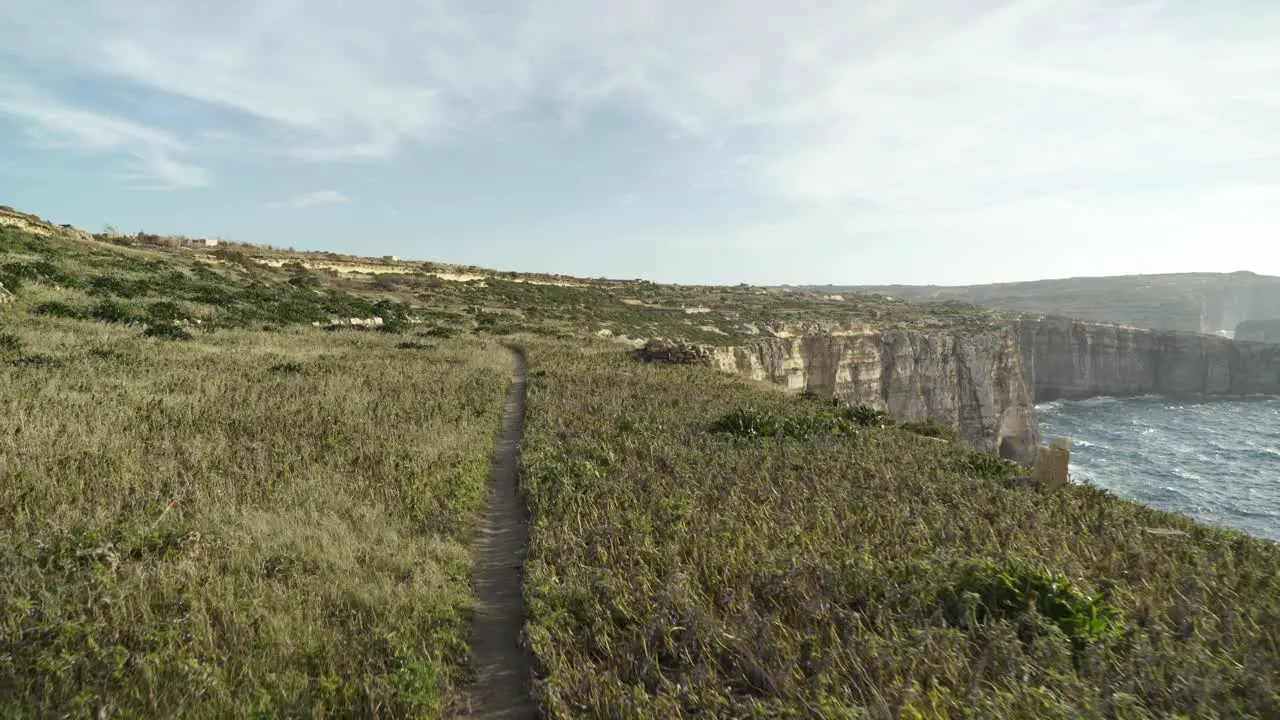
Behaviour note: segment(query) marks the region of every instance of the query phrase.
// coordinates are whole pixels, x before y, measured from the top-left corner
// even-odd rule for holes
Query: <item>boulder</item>
[[[710,348],[690,343],[680,342],[674,342],[659,338],[649,339],[645,344],[634,351],[635,357],[645,362],[664,364],[685,365],[698,365],[711,366],[713,361],[713,354]]]

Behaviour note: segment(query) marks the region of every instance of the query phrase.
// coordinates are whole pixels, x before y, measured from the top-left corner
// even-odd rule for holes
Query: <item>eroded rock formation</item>
[[[1029,464],[1036,458],[1039,436],[1032,403],[1063,398],[1156,394],[1194,398],[1255,394],[1280,394],[1280,346],[1185,332],[1157,331],[1045,316],[1024,316],[1011,319],[1008,327],[979,330],[875,330],[858,326],[773,328],[773,335],[740,347],[722,347],[652,341],[636,353],[651,362],[702,364],[797,391],[808,390],[887,409],[900,421],[932,421],[949,425],[973,447]]]
[[[1234,335],[1234,340],[1273,343],[1280,343],[1280,319],[1272,319],[1270,320],[1247,320],[1239,323],[1236,327]]]
[[[947,424],[974,447],[1028,464],[1034,461],[1039,439],[1031,397],[1023,379],[1016,337],[1009,329],[967,334],[951,334],[900,330],[884,331],[808,328],[793,328],[742,347],[716,347],[655,341],[637,351],[638,356],[652,362],[703,364],[796,391],[809,390],[888,410],[900,421],[932,421]]]
[[[1026,317],[1015,321],[1026,382],[1037,402],[1062,398],[1075,399],[1106,395],[1115,396],[1158,394],[1180,397],[1204,397],[1255,394],[1280,394],[1280,346],[1230,340],[1219,336],[1170,331],[1157,331],[1053,317]]]

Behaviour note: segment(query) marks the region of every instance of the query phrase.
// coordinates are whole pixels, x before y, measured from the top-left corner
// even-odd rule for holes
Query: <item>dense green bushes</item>
[[[161,322],[152,324],[145,328],[142,334],[145,337],[175,341],[193,339],[193,335],[185,329],[174,324]]]
[[[850,405],[835,401],[820,404],[816,407],[807,407],[780,420],[769,413],[752,409],[737,409],[718,418],[711,424],[711,431],[749,438],[760,438],[780,436],[798,439],[806,439],[822,435],[848,434],[861,429],[884,426],[892,423],[891,416],[885,411],[859,404]]]

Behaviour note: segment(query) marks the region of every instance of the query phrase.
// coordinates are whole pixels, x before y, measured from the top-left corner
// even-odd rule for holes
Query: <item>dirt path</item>
[[[516,471],[518,445],[523,433],[526,375],[526,363],[523,354],[516,350],[514,380],[507,394],[499,439],[496,444],[490,480],[488,505],[477,540],[475,577],[476,607],[470,641],[473,668],[475,676],[462,717],[531,720],[537,718],[536,707],[530,695],[531,659],[520,643],[520,636],[527,616],[521,591],[524,561],[528,540],[527,514],[518,493]]]

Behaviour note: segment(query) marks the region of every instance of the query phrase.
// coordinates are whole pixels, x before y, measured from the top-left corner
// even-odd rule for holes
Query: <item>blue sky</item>
[[[0,46],[0,203],[93,230],[111,222],[119,228],[580,275],[710,283],[970,283],[1144,272],[1249,270],[1280,275],[1280,3],[1098,0],[823,1],[515,0],[5,0],[6,41]]]

